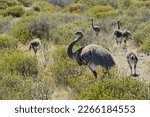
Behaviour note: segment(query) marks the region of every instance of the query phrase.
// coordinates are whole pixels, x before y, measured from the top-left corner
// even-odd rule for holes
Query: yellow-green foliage
[[[13,52],[8,55],[5,55],[7,56],[1,58],[0,67],[0,71],[3,71],[4,73],[8,73],[6,72],[13,74],[15,73],[19,75],[26,76],[32,76],[36,77],[38,72],[37,62],[36,58],[28,55],[24,53],[23,55],[23,53],[18,51],[15,51]],[[7,50],[5,49],[6,50],[1,50],[3,51]]]
[[[113,77],[109,79],[107,78],[106,78],[102,81],[98,80],[90,81],[93,83],[88,84],[88,87],[86,84],[82,84],[86,86],[87,87],[82,88],[79,93],[76,99],[85,100],[99,100],[106,99],[110,100],[115,99],[115,100],[120,99],[130,99],[128,100],[135,99],[150,99],[149,85],[133,79],[131,78],[121,78],[117,79]]]
[[[56,6],[54,6],[54,5],[47,2],[43,2],[45,1],[41,2],[43,1],[39,2],[36,2],[32,5],[35,6],[39,6],[41,8],[42,12],[54,12],[56,10]]]
[[[150,33],[149,34],[150,30],[150,27],[148,26],[149,22],[144,22],[146,23],[141,23],[137,26],[135,31],[133,32],[132,37],[134,41],[134,42],[137,46],[141,46],[139,45],[143,44],[143,42],[147,37]],[[142,32],[141,30],[142,28]]]
[[[34,11],[39,12],[41,11],[41,7],[37,4],[35,4],[32,6]]]
[[[76,62],[76,61],[71,60],[68,56],[66,50],[67,52],[67,47],[65,46],[57,46],[57,50],[56,48],[55,53],[53,59],[54,57],[54,64],[50,67],[49,71],[53,74],[52,75],[58,84],[63,85],[72,85],[70,84],[71,82],[70,80],[78,77],[84,75],[85,71],[84,67],[79,66]]]
[[[31,87],[33,83],[32,84],[33,80],[32,82],[33,79],[30,76],[26,81],[25,79],[23,80],[24,79],[20,76],[15,74],[11,74],[7,73],[8,74],[4,74],[1,76],[0,83],[0,99],[3,100],[18,100],[16,99],[20,100],[19,99],[23,100],[28,99],[34,99],[31,96]]]
[[[3,33],[7,34],[11,32],[8,31],[10,31],[11,25],[10,21],[13,19],[10,17],[6,17],[0,16],[0,34],[5,34]]]
[[[140,50],[143,51],[143,52],[148,54],[149,56],[150,52],[150,35],[148,36],[147,37],[143,42],[144,43],[140,46]]]
[[[135,2],[135,6],[139,7],[137,8],[144,7],[150,8],[150,1],[148,0],[146,1],[137,1]]]
[[[74,37],[74,33],[78,30],[79,30],[79,26],[78,28],[75,24],[71,23],[67,23],[69,24],[64,24],[60,25],[53,30],[52,33],[52,37],[51,37],[53,41],[57,44],[67,44],[71,42],[74,38],[72,37]]]
[[[33,21],[38,19],[38,17],[36,16],[27,16],[29,17],[25,17],[20,20],[16,22],[13,28],[12,35],[20,41],[20,42],[25,43],[33,39],[32,35],[29,30],[29,24]]]
[[[6,9],[8,7],[7,3],[4,2],[0,2],[0,9]]]
[[[16,48],[18,44],[18,43],[17,39],[14,38],[10,36],[4,36],[0,35],[0,48]]]
[[[70,1],[56,0],[4,0],[4,2],[0,2],[0,59],[0,99],[51,99],[51,95],[55,90],[55,86],[62,85],[66,87],[70,87],[75,95],[72,99],[150,99],[149,88],[149,84],[147,83],[138,81],[136,77],[135,79],[126,76],[122,77],[118,76],[114,68],[111,69],[109,75],[104,76],[101,67],[97,67],[98,78],[96,80],[88,67],[83,65],[82,66],[78,65],[76,61],[69,58],[67,54],[67,46],[76,38],[75,31],[82,31],[84,35],[83,39],[74,46],[73,51],[88,44],[95,43],[99,44],[104,47],[114,51],[114,47],[108,45],[114,45],[115,41],[113,35],[113,31],[116,26],[116,21],[119,19],[121,23],[121,28],[122,30],[126,29],[131,31],[132,35],[131,40],[128,41],[132,46],[134,42],[138,49],[146,53],[150,53],[150,30],[149,26],[150,12],[149,10],[150,6],[150,2],[147,0],[82,0],[78,1],[74,0]],[[46,41],[42,40],[45,60],[41,67],[40,58],[24,50],[27,45],[32,39],[38,37],[41,39],[47,39]],[[96,37],[91,25],[90,17],[94,19],[94,24],[100,27],[100,32],[99,37]],[[16,47],[18,42],[26,45]],[[54,50],[49,46],[53,43]],[[1,36],[6,35],[8,36]]]
[[[15,6],[11,7],[8,7],[6,10],[5,16],[6,14],[6,16],[10,15],[14,17],[21,17],[25,12],[24,8],[21,6]]]
[[[26,7],[27,7],[31,6],[32,2],[32,0],[17,0]]]
[[[109,6],[101,6],[97,5],[92,7],[87,11],[87,15],[86,13],[87,17],[89,17],[102,18],[114,15],[113,8]]]
[[[18,5],[18,1],[16,0],[6,0],[7,5],[10,6],[14,6]]]
[[[104,6],[102,5],[107,5],[107,1],[105,0],[82,0],[81,3],[86,5],[87,7],[87,8],[92,6],[99,5]]]
[[[71,5],[70,8],[70,12],[78,11],[82,9],[82,7],[83,7],[81,3],[75,3]]]

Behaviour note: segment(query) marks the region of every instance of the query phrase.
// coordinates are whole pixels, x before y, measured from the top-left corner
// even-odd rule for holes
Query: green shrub
[[[6,2],[0,2],[0,9],[6,9],[8,6]]]
[[[16,0],[7,0],[7,2],[6,2],[8,6],[14,6],[18,5],[18,1]]]
[[[5,57],[2,59],[0,67],[1,71],[7,72],[13,74],[15,73],[19,75],[26,76],[32,76],[36,77],[38,72],[38,69],[37,62],[36,58],[23,53],[18,51],[14,51],[14,52],[10,54],[11,55]]]
[[[143,82],[138,81],[131,78],[120,78],[118,79],[114,78],[109,79],[105,78],[103,81],[103,82],[99,80],[96,80],[89,84],[88,85],[84,84],[82,84],[87,86],[83,88],[82,88],[78,95],[77,95],[76,99],[85,100],[104,100],[102,99],[109,100],[119,100],[117,99],[124,100],[132,100],[136,99],[141,100],[148,99],[146,100],[150,99],[149,84],[147,84]]]
[[[73,40],[74,34],[73,33],[77,31],[78,29],[79,31],[79,26],[78,28],[75,24],[71,23],[67,23],[69,24],[64,24],[60,25],[54,29],[51,33],[51,39],[57,44],[68,44]]]
[[[140,23],[135,31],[132,36],[133,39],[136,46],[139,46],[144,43],[143,42],[146,38],[148,34],[149,36],[150,32],[149,34],[150,30],[149,25],[148,27],[149,22],[143,22],[141,23]],[[142,28],[142,32],[141,30]]]
[[[86,16],[90,18],[92,17],[97,18],[103,18],[114,15],[116,14],[114,13],[112,7],[108,6],[99,6],[97,5],[92,7],[87,11]]]
[[[107,1],[105,0],[82,0],[81,3],[87,5],[85,6],[89,7],[97,5],[103,6],[107,5]]]
[[[137,1],[136,3],[135,1],[135,6],[139,8],[143,7],[150,8],[150,1]]]
[[[42,15],[39,21],[34,21],[36,20],[32,21],[29,25],[29,30],[32,35],[33,36],[39,38],[44,38],[48,40],[49,36],[49,23],[48,25],[47,19],[43,18],[44,16],[42,18]]]
[[[32,5],[32,0],[17,0],[26,7],[28,7]]]
[[[121,10],[122,8],[125,9],[129,8],[132,3],[131,4],[131,0],[121,0],[119,1],[120,3],[119,2],[120,5]]]
[[[66,86],[70,85],[71,81],[68,80],[73,79],[79,76],[85,75],[83,74],[87,71],[84,68],[84,67],[79,66],[77,63],[69,58],[66,52],[67,50],[66,46],[57,46],[57,50],[56,48],[55,53],[53,57],[54,59],[54,64],[49,68],[49,72],[53,73],[52,74],[52,75],[56,81],[57,84],[61,85]]]
[[[148,37],[142,42],[144,43],[140,46],[140,50],[145,53],[149,55],[150,55],[150,36],[146,36]]]
[[[0,16],[0,33],[3,34],[10,34],[11,28],[11,23],[12,17],[6,17]]]
[[[75,3],[71,5],[70,8],[70,12],[79,11],[80,11],[84,8],[83,7],[81,3]]]
[[[10,36],[1,36],[0,34],[0,48],[17,48],[18,44],[18,43],[17,39],[14,38]]]
[[[12,31],[12,35],[20,41],[20,42],[25,43],[32,40],[33,39],[32,35],[29,30],[29,26],[32,21],[37,20],[40,18],[36,16],[27,16],[29,17],[25,17],[20,20],[17,21],[14,25]]]
[[[38,5],[35,4],[32,6],[34,11],[39,12],[41,11],[41,7]]]
[[[38,16],[38,12],[36,12],[32,9],[25,12],[27,13],[24,15],[29,16]]]
[[[55,11],[57,7],[52,4],[47,3],[49,2],[42,1],[44,2],[40,1],[42,2],[34,2],[33,6],[37,6],[40,7],[42,12],[54,12]]]
[[[24,15],[25,11],[23,7],[21,6],[15,6],[13,7],[8,7],[6,10],[6,14],[7,16],[10,15],[14,17],[22,17],[20,16]]]
[[[30,77],[26,80],[22,80],[22,77],[18,75],[14,74],[10,74],[8,73],[3,75],[1,80],[0,81],[0,99],[3,100],[18,100],[33,99],[31,95],[31,87],[33,83],[33,81],[31,77]]]

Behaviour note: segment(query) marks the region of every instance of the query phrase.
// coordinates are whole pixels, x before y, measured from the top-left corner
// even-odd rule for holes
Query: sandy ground
[[[137,72],[138,76],[136,77],[132,77],[141,81],[143,81],[150,82],[150,56],[148,56],[142,53],[138,53],[136,48],[133,47],[128,44],[127,47],[127,49],[122,49],[118,48],[115,44],[114,48],[115,52],[112,54],[115,56],[113,56],[116,62],[116,64],[118,68],[118,75],[122,76],[120,75],[130,76],[131,73],[130,72],[129,66],[127,62],[126,56],[128,52],[133,52],[137,55],[138,59],[137,68]]]

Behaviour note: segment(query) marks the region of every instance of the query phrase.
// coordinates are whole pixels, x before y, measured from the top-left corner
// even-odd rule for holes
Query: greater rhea
[[[117,45],[120,44],[121,46],[122,39],[122,35],[123,35],[121,30],[120,27],[120,21],[118,19],[117,24],[117,29],[115,29],[114,34]]]
[[[76,60],[79,65],[87,65],[90,69],[96,78],[97,78],[96,66],[98,65],[102,66],[105,74],[108,73],[109,73],[109,69],[116,64],[115,63],[115,62],[109,51],[102,47],[98,45],[94,44],[90,44],[84,47],[79,48],[77,51],[73,52],[73,50],[72,50],[75,44],[80,41],[83,37],[84,36],[82,32],[79,31],[74,34],[78,36],[78,37],[69,44],[67,51],[68,56],[72,59]]]
[[[132,77],[133,76],[137,76],[136,69],[138,61],[138,59],[136,55],[132,52],[129,52],[126,57],[127,59],[127,61],[129,65],[131,72]]]
[[[124,30],[122,33],[122,34],[124,41],[126,47],[126,41],[131,38],[131,32],[128,30]]]
[[[37,51],[40,47],[42,45],[40,39],[37,38],[37,39],[32,40],[29,44],[29,50],[33,49],[36,54],[37,52]]]
[[[91,18],[90,21],[91,19],[91,23],[93,30],[94,30],[97,37],[98,37],[99,33],[100,33],[100,29],[99,26],[95,26],[94,23],[94,19]]]

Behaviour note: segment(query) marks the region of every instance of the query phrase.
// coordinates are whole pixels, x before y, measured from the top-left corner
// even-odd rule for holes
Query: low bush
[[[29,26],[29,31],[32,35],[34,37],[40,38],[44,38],[48,40],[49,36],[49,25],[46,18],[43,18],[42,15],[39,21],[37,21],[35,20],[30,23]]]
[[[15,6],[19,4],[17,0],[7,0],[6,2],[9,7],[11,6]]]
[[[33,2],[35,3],[31,6],[38,6],[41,10],[43,12],[54,12],[55,11],[57,7],[52,4],[49,3],[44,1],[42,2],[43,1],[39,2]]]
[[[0,64],[1,64],[0,66],[0,70],[5,72],[5,73],[7,72],[12,74],[16,73],[16,74],[24,76],[24,77],[29,76],[37,77],[38,71],[37,61],[35,57],[30,56],[19,51],[15,51],[11,53],[10,54],[10,55],[3,57]]]
[[[84,3],[86,7],[87,5],[87,8],[90,7],[98,5],[103,6],[107,5],[107,1],[105,0],[82,0],[81,2],[83,5]]]
[[[32,35],[29,30],[29,26],[32,21],[37,20],[40,18],[37,16],[27,16],[29,17],[25,17],[15,23],[12,30],[12,35],[20,41],[20,42],[25,43],[32,40],[33,39]]]
[[[0,9],[6,9],[8,6],[6,2],[0,2]]]
[[[135,31],[132,35],[132,37],[136,46],[138,46],[142,45],[144,40],[146,39],[147,35],[149,35],[150,33],[149,34],[150,30],[149,25],[148,27],[149,22],[141,22],[138,26]],[[142,32],[141,30],[142,28]]]
[[[26,7],[28,7],[32,5],[32,0],[18,0],[20,3]]]
[[[51,72],[53,77],[56,81],[57,84],[65,86],[72,85],[69,83],[71,83],[70,79],[72,79],[72,80],[77,77],[84,75],[85,71],[86,72],[85,68],[80,66],[74,61],[69,58],[66,52],[67,51],[67,47],[65,46],[57,46],[57,50],[56,48],[55,53],[53,57],[54,59],[54,64],[49,68],[49,72]]]
[[[15,74],[11,74],[7,73],[8,74],[3,74],[1,79],[0,82],[0,99],[3,100],[18,100],[33,99],[31,95],[31,89],[33,82],[33,78],[29,77],[28,78],[26,81],[25,79],[23,80],[21,76]]]
[[[45,0],[48,2],[55,5],[62,7],[64,7],[68,5],[73,1],[69,0]]]
[[[64,24],[60,25],[54,29],[51,33],[51,37],[52,41],[53,41],[57,44],[69,44],[72,40],[74,36],[74,34],[73,33],[77,31],[78,29],[79,31],[79,27],[72,23],[67,23],[69,24]]]
[[[144,40],[142,45],[140,46],[140,50],[145,53],[149,55],[150,55],[150,35],[148,36],[147,36],[145,40]]]
[[[90,17],[99,18],[104,18],[110,16],[115,15],[115,12],[113,12],[113,8],[109,6],[99,6],[97,5],[92,7],[87,11],[86,15],[89,19]]]
[[[38,5],[34,4],[32,7],[34,11],[39,12],[41,11],[41,7]]]
[[[16,6],[12,7],[8,7],[6,10],[6,15],[5,13],[6,16],[10,15],[14,17],[22,17],[20,16],[24,15],[25,11],[23,7],[21,6]]]
[[[78,94],[76,98],[76,99],[85,100],[104,100],[102,99],[109,100],[119,100],[117,99],[124,100],[136,100],[134,99],[143,100],[148,100],[150,99],[149,84],[144,83],[131,78],[121,78],[117,79],[113,77],[109,79],[107,78],[104,79],[103,82],[99,80],[96,80],[89,84],[88,85],[84,84],[83,85],[87,86],[83,88],[82,88]]]
[[[70,12],[80,11],[84,8],[83,7],[81,3],[75,3],[71,5],[70,8]]]
[[[17,48],[18,44],[18,40],[10,36],[1,36],[0,34],[0,48]]]
[[[12,17],[6,17],[0,16],[0,33],[3,34],[10,34],[12,26],[11,27],[11,23]]]

